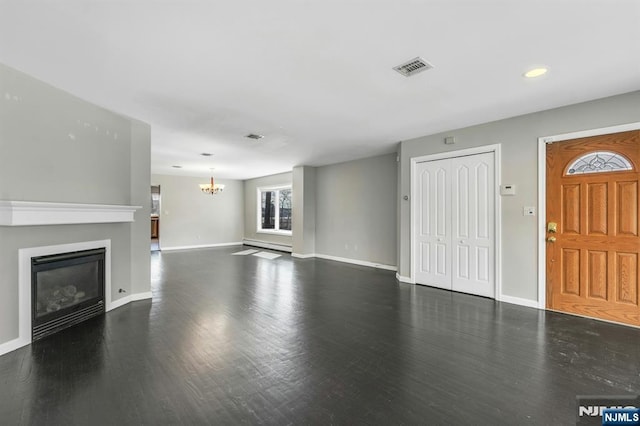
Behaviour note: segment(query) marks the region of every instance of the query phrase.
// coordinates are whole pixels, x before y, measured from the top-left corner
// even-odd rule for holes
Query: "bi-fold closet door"
[[[416,263],[415,273],[416,283],[494,298],[495,294],[495,222],[494,152],[416,163],[414,183],[418,184],[414,228],[414,259]]]

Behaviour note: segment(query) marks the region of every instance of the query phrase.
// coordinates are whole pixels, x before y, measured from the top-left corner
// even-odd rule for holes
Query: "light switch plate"
[[[511,196],[516,194],[516,186],[513,184],[502,184],[500,188],[500,194],[503,196]]]

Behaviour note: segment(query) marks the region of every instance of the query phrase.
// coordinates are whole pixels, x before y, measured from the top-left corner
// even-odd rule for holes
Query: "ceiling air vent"
[[[416,74],[433,68],[433,65],[432,65],[422,58],[418,57],[410,60],[405,63],[400,65],[393,68],[395,70],[406,77],[409,77]]]
[[[265,136],[258,134],[254,134],[252,133],[245,136],[246,137],[252,139],[258,140],[263,138]]]

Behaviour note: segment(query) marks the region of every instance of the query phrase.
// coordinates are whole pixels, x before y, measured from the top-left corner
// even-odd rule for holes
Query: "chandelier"
[[[199,185],[202,192],[208,194],[212,195],[217,194],[223,191],[225,186],[224,184],[216,184],[215,185],[213,175],[210,180],[210,183],[202,184]]]

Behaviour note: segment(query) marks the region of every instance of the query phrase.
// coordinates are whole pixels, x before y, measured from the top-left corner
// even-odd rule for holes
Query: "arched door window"
[[[590,174],[591,173],[609,172],[626,171],[633,170],[633,166],[629,160],[621,154],[609,151],[593,151],[579,157],[569,164],[566,170],[566,175]]]

